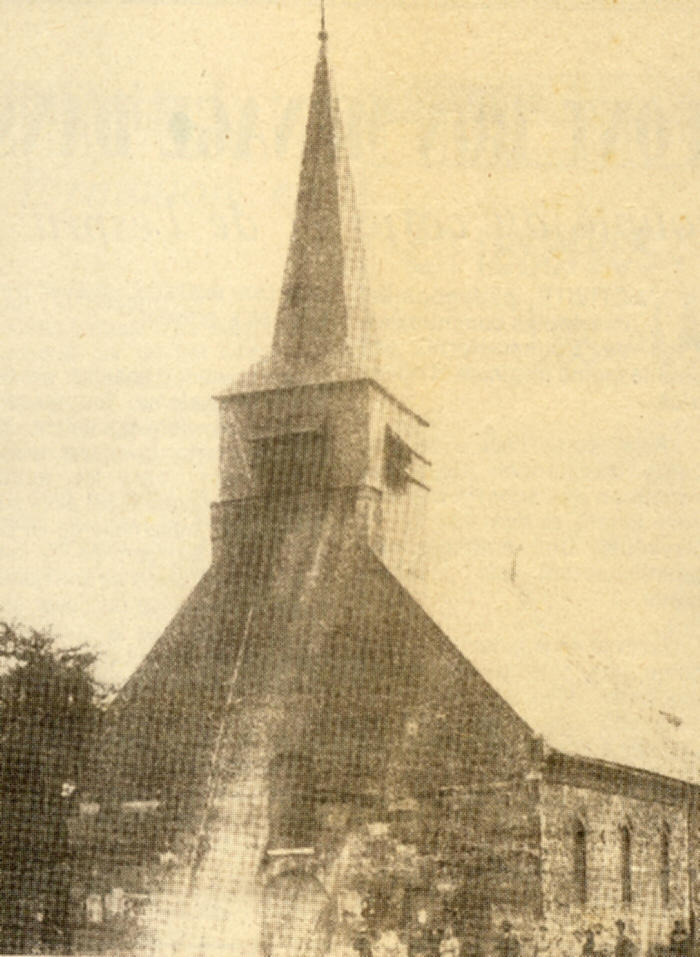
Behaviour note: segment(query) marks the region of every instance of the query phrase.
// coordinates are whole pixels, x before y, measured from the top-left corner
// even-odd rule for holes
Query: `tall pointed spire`
[[[281,386],[375,376],[378,368],[375,327],[370,308],[356,201],[328,59],[325,14],[322,7],[320,46],[312,90],[293,229],[278,308],[271,354],[239,379],[232,391],[273,388]]]

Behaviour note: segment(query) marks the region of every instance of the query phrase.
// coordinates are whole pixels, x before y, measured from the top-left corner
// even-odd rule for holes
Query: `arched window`
[[[661,899],[664,906],[668,906],[670,903],[670,827],[665,823],[662,829],[660,847],[660,885]]]
[[[629,825],[623,825],[620,830],[620,871],[621,893],[622,903],[627,904],[632,903],[632,834]]]
[[[281,873],[273,877],[264,888],[262,900],[262,924],[260,941],[263,955],[284,954],[288,957],[323,957],[329,950],[333,925],[333,906],[326,891],[318,879],[309,874],[294,870]]]
[[[587,839],[585,825],[578,819],[574,826],[573,882],[575,899],[580,904],[585,904],[588,896],[587,857]]]

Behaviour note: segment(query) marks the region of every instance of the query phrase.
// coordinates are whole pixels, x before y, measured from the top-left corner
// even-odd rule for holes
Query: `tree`
[[[38,946],[57,953],[70,950],[69,901],[71,863],[68,836],[68,818],[77,798],[77,792],[108,689],[96,681],[92,672],[97,656],[85,647],[59,648],[52,635],[0,621],[0,837],[0,952],[21,953]]]

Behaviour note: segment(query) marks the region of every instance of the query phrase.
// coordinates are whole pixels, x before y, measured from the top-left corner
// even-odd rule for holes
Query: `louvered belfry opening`
[[[256,491],[264,497],[275,500],[301,492],[320,489],[323,485],[326,463],[326,437],[322,430],[283,433],[255,439],[253,443],[251,466]]]
[[[405,492],[409,486],[411,481],[411,467],[413,460],[413,454],[411,448],[387,425],[385,432],[384,459],[383,464],[384,480],[388,488],[394,491]]]

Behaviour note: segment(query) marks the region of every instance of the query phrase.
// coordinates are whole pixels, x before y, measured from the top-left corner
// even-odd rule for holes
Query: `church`
[[[591,714],[563,733],[557,719],[542,721],[528,703],[547,698],[548,687],[526,688],[515,703],[464,654],[414,595],[421,574],[431,468],[427,422],[382,385],[375,325],[368,294],[357,208],[328,57],[326,32],[322,30],[312,89],[295,217],[270,354],[216,398],[220,409],[220,497],[211,510],[212,565],[111,706],[99,755],[99,774],[75,824],[76,845],[88,848],[75,897],[93,902],[80,918],[85,948],[114,948],[119,935],[139,949],[200,954],[436,954],[455,938],[462,955],[495,952],[509,923],[523,954],[578,955],[590,930],[598,953],[614,949],[618,922],[641,953],[665,947],[676,920],[693,934],[698,892],[700,765],[674,741],[674,722],[622,714],[612,743]]]

